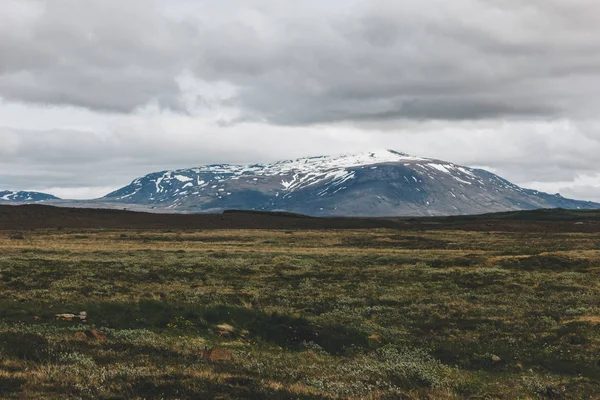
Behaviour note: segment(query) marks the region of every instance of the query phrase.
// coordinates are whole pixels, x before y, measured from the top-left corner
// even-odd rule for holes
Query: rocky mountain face
[[[219,212],[226,209],[285,211],[317,216],[425,216],[470,214],[543,208],[558,208],[575,209],[600,208],[600,204],[563,198],[564,197],[521,188],[498,176],[484,170],[470,168],[439,160],[416,157],[390,150],[382,150],[349,155],[304,158],[267,164],[241,165],[208,165],[195,168],[153,173],[135,180],[130,184],[98,200],[108,204],[130,204],[180,212]]]
[[[21,191],[0,191],[0,203],[4,202],[27,203],[39,202],[43,201],[54,200],[59,200],[59,198],[49,194],[37,192]]]

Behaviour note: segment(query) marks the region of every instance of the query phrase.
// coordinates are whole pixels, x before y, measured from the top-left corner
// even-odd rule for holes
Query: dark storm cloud
[[[3,3],[4,17],[0,17],[0,96],[8,100],[80,106],[102,111],[129,112],[150,103],[180,111],[186,110],[178,77],[185,72],[204,82],[226,82],[237,90],[225,103],[239,109],[239,119],[294,125],[348,120],[423,119],[465,120],[589,115],[599,105],[593,88],[600,84],[600,30],[593,15],[600,14],[600,7],[595,1],[542,0],[524,3],[513,0],[476,0],[401,2],[377,0],[344,2],[335,0],[327,6],[312,0],[298,4],[273,1],[250,2],[230,0],[218,6],[210,2],[93,1],[59,0],[53,2],[31,1]],[[169,8],[179,8],[179,14],[166,16]]]

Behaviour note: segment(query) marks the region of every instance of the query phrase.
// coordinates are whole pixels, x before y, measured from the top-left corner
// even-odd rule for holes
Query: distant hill
[[[61,200],[57,197],[49,194],[37,192],[25,191],[0,191],[0,203],[4,202],[27,203],[39,202],[51,200]]]
[[[104,206],[129,204],[173,212],[196,213],[220,212],[227,209],[283,211],[314,216],[427,216],[460,215],[547,208],[582,209],[599,209],[599,203],[567,199],[560,196],[522,188],[488,171],[470,168],[443,161],[412,156],[391,150],[381,150],[348,155],[303,158],[266,164],[240,165],[221,164],[200,166],[195,168],[158,172],[136,179],[130,184],[99,199]]]

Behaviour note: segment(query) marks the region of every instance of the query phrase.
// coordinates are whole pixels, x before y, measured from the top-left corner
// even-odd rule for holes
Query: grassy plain
[[[600,399],[600,236],[596,233],[544,233],[443,230],[408,231],[385,229],[345,230],[208,230],[204,231],[51,229],[23,232],[24,239],[10,239],[11,233],[0,231],[0,397],[25,399],[234,398],[282,399]],[[56,319],[55,314],[87,312],[87,321]],[[95,329],[107,338],[89,338],[79,332]],[[223,356],[210,356],[205,347],[219,349]]]

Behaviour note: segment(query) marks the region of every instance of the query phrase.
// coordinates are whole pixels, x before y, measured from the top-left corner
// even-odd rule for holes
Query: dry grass
[[[0,232],[0,389],[4,398],[253,398],[262,399],[407,398],[600,399],[600,241],[596,234],[450,231],[404,231],[375,229],[371,230],[291,231],[237,230],[175,231],[147,230],[53,230],[25,231],[23,240],[10,239],[10,232]],[[54,314],[83,312],[88,311],[88,323],[57,320]],[[106,340],[88,340],[80,333],[94,327],[107,336]],[[203,357],[206,346],[222,349],[226,357]]]

